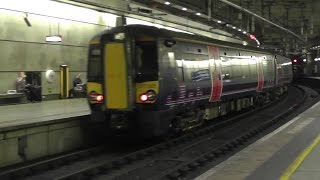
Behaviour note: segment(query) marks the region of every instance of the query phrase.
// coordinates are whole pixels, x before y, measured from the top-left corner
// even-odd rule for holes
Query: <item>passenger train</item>
[[[286,92],[292,79],[292,64],[290,59],[282,56],[273,54],[258,48],[216,40],[205,37],[176,32],[149,26],[139,25],[127,25],[104,31],[93,37],[90,42],[88,59],[87,84],[88,100],[92,109],[92,113],[103,112],[111,130],[123,130],[133,128],[141,135],[147,137],[165,135],[172,130],[183,131],[197,127],[209,120],[261,104],[278,97]]]

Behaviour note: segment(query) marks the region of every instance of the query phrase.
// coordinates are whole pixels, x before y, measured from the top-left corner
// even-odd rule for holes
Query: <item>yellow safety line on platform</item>
[[[290,177],[296,170],[304,160],[310,153],[313,149],[320,141],[320,133],[312,142],[308,147],[304,149],[304,151],[299,154],[299,155],[295,160],[286,170],[282,175],[280,178],[280,180],[288,180]]]

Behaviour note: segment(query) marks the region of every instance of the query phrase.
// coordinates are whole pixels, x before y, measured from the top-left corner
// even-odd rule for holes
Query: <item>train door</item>
[[[209,61],[210,65],[211,79],[211,93],[209,101],[212,102],[219,101],[222,95],[223,83],[221,76],[221,61],[219,55],[219,51],[218,47],[208,46]]]
[[[262,92],[262,90],[264,86],[264,79],[263,64],[263,57],[261,57],[258,53],[257,57],[254,58],[256,58],[257,68],[257,76],[258,80],[257,78],[258,84],[257,82],[257,87],[256,91],[258,92]]]
[[[148,36],[144,35],[137,35],[135,41],[135,72],[136,94],[136,103],[154,103],[158,94],[159,85],[158,76],[159,69],[158,60],[158,55],[157,40],[153,37]]]
[[[105,104],[106,108],[112,110],[112,109],[121,110],[131,110],[133,105],[131,100],[132,94],[132,69],[130,61],[128,54],[130,54],[129,49],[125,41],[125,33],[119,33],[115,35],[114,41],[104,43],[104,84],[105,100]]]
[[[282,71],[280,63],[280,61],[279,57],[275,56],[274,55],[275,69],[275,85],[278,85],[279,84],[279,80],[282,75]]]

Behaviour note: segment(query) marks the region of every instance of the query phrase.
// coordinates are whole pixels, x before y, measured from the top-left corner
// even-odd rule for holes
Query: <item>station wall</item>
[[[0,94],[15,88],[15,81],[20,71],[32,71],[41,72],[41,77],[42,94],[45,96],[56,96],[60,94],[60,82],[59,71],[60,65],[65,64],[69,66],[70,70],[70,82],[69,87],[72,87],[72,79],[76,74],[81,73],[83,82],[86,82],[87,53],[89,40],[96,34],[106,29],[116,26],[116,14],[153,23],[174,27],[183,30],[217,39],[238,43],[243,43],[239,39],[231,37],[231,35],[218,29],[213,30],[208,26],[177,16],[167,14],[163,17],[167,21],[157,20],[149,16],[135,14],[127,11],[128,4],[133,9],[137,9],[140,5],[133,4],[126,0],[91,0],[93,1],[84,0],[84,2],[95,3],[101,9],[94,10],[48,0],[30,0],[26,1],[16,0],[1,0],[0,7],[0,77]],[[62,42],[54,43],[45,42],[45,37],[50,35],[62,35]],[[45,72],[50,69],[55,71],[55,80],[51,83],[45,79]],[[114,14],[105,13],[105,9]],[[67,4],[75,2],[66,0]],[[152,10],[156,13],[163,13],[160,11]]]
[[[4,93],[8,90],[15,89],[15,81],[20,71],[30,71],[41,72],[41,77],[42,93],[44,96],[60,94],[60,79],[59,75],[60,65],[65,64],[69,66],[70,74],[70,87],[72,87],[72,79],[76,74],[81,73],[82,80],[86,82],[87,53],[89,40],[96,34],[108,28],[115,26],[115,22],[116,16],[109,14],[60,3],[49,1],[49,4],[37,5],[37,8],[28,8],[27,4],[19,6],[13,5],[15,3],[5,0],[3,4],[1,2],[0,9],[1,16],[0,21],[0,64],[0,93]],[[52,35],[62,35],[62,42],[46,42],[45,37]],[[45,74],[48,69],[55,70],[55,80],[51,83],[46,80]],[[31,24],[29,26],[25,19]]]

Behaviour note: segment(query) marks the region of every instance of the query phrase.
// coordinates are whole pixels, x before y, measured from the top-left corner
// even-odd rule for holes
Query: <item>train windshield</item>
[[[97,82],[102,81],[103,77],[102,68],[102,61],[101,50],[99,46],[91,46],[89,50],[89,54],[88,69],[88,81],[95,82]]]
[[[158,80],[158,69],[157,52],[157,48],[156,41],[140,41],[136,42],[136,73],[136,82],[154,81]]]

